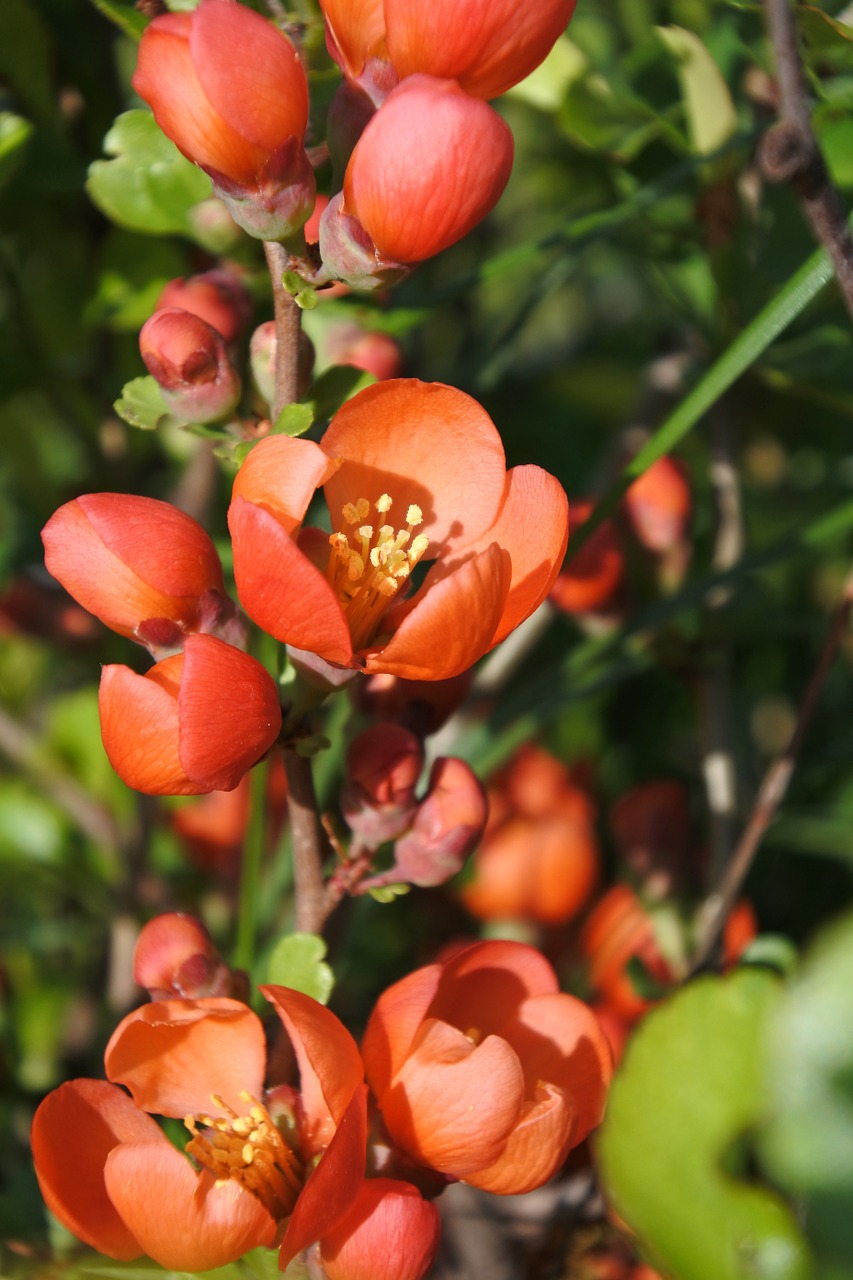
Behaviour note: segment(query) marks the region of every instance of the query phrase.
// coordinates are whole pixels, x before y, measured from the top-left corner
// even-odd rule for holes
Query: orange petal
[[[567,994],[537,995],[520,1005],[514,1017],[503,1026],[502,1032],[522,1061],[529,1089],[541,1081],[555,1084],[570,1101],[575,1117],[571,1133],[571,1146],[576,1146],[601,1121],[613,1067],[610,1045],[594,1012],[583,1002]]]
[[[298,1199],[281,1244],[278,1267],[283,1271],[298,1253],[333,1229],[350,1210],[358,1194],[365,1175],[367,1126],[366,1105],[367,1089],[362,1083],[355,1091],[328,1146]]]
[[[212,169],[236,181],[248,183],[256,176],[268,157],[268,153],[243,138],[219,113],[209,101],[194,67],[189,41],[193,15],[184,13],[169,13],[155,18],[146,29],[139,46],[137,67],[132,79],[133,87],[151,107],[158,125],[186,157],[203,168]]]
[[[329,33],[340,57],[340,64],[351,78],[358,78],[368,57],[375,56],[383,49],[385,32],[383,0],[322,0],[321,5]]]
[[[79,1239],[108,1256],[123,1260],[135,1259],[145,1250],[114,1207],[104,1184],[104,1166],[109,1153],[122,1143],[140,1141],[170,1145],[154,1120],[138,1109],[122,1090],[101,1080],[79,1079],[65,1083],[46,1097],[35,1112],[30,1138],[38,1183],[49,1210]]]
[[[509,557],[493,542],[487,549],[473,556],[445,576],[439,566],[429,574],[405,616],[385,646],[366,655],[365,670],[370,673],[382,672],[413,680],[441,680],[453,677],[468,669],[488,649],[502,613],[510,578]]]
[[[496,1032],[502,1036],[505,1022],[514,1017],[518,1008],[529,997],[558,992],[556,975],[547,960],[534,948],[521,943],[496,940],[475,944],[463,950],[446,963],[438,992],[429,1010],[431,1016],[441,1018],[463,1029],[476,1026],[483,1033]]]
[[[567,25],[575,6],[575,0],[539,0],[534,4],[519,6],[515,0],[470,0],[462,7],[457,0],[432,0],[426,5],[420,0],[385,0],[388,53],[401,79],[418,72],[457,80],[468,94],[487,99],[497,97],[524,78],[541,63]]]
[[[159,663],[146,675],[139,675],[123,665],[109,665],[102,669],[99,697],[99,713],[103,744],[112,767],[127,785],[146,794],[193,794],[198,789],[187,777],[179,756],[178,729],[177,679],[184,661],[182,654]]]
[[[244,1114],[246,1104],[240,1095],[244,1090],[257,1099],[261,1098],[266,1060],[265,1036],[261,1022],[245,1004],[228,998],[212,997],[194,1001],[176,1000],[158,1001],[141,1007],[124,1018],[111,1037],[105,1053],[105,1071],[110,1080],[128,1087],[137,1106],[146,1111],[177,1118],[206,1113],[216,1116],[227,1114],[211,1100],[214,1093],[239,1114]]]
[[[453,547],[473,541],[496,519],[502,501],[505,475],[505,456],[499,433],[483,408],[471,397],[453,387],[410,379],[394,379],[368,387],[341,406],[324,435],[323,448],[328,455],[343,460],[340,468],[324,485],[334,530],[346,529],[341,517],[343,505],[365,497],[372,506],[386,492],[395,504],[384,520],[399,528],[405,528],[407,507],[414,503],[422,508],[423,522],[416,530],[431,539],[426,558],[434,558],[442,547]]]
[[[544,1085],[537,1092],[541,1095],[536,1102],[526,1105],[523,1117],[513,1130],[500,1157],[492,1166],[468,1176],[465,1180],[473,1185],[496,1194],[522,1194],[541,1186],[561,1167],[572,1145],[574,1114],[571,1104],[561,1090],[551,1085]]]
[[[358,1197],[344,1220],[322,1238],[320,1253],[324,1274],[330,1280],[420,1280],[430,1269],[440,1241],[441,1221],[435,1204],[424,1200],[418,1190],[411,1184],[386,1178],[369,1178],[362,1183]]]
[[[292,136],[303,142],[308,115],[308,91],[306,77],[294,46],[273,23],[245,6],[228,3],[223,0],[207,0],[194,11],[189,41],[192,60],[205,94],[215,110],[243,137],[270,154]],[[240,57],[233,56],[238,48]]]
[[[204,1271],[235,1261],[250,1249],[273,1244],[277,1224],[258,1199],[233,1179],[218,1181],[208,1172],[197,1173],[187,1158],[168,1143],[135,1142],[116,1148],[107,1159],[104,1178],[110,1198],[148,1255],[168,1270],[189,1272]]]
[[[442,972],[441,965],[434,964],[420,968],[385,990],[380,997],[369,1018],[362,1044],[362,1051],[367,1077],[372,1089],[380,1100],[409,1053],[416,1035],[437,992]]]
[[[281,729],[281,712],[276,685],[259,661],[211,635],[192,635],[185,640],[185,657],[178,698],[179,750],[181,763],[188,778],[204,791],[229,791],[236,787],[244,775],[271,747]]]
[[[300,1092],[304,1109],[303,1146],[311,1156],[328,1145],[357,1087],[364,1080],[364,1067],[354,1039],[335,1015],[316,1000],[295,990],[275,985],[260,987],[263,996],[272,1003],[282,1020],[291,1040],[300,1070]]]
[[[106,493],[85,495],[59,508],[44,527],[45,562],[48,570],[81,605],[119,633],[132,637],[137,626],[146,619],[164,617],[193,626],[197,618],[199,597],[210,588],[225,593],[220,562],[213,543],[202,527],[171,504],[143,497]]]
[[[337,469],[337,463],[314,442],[276,434],[261,441],[248,453],[235,478],[232,493],[232,501],[241,498],[268,511],[290,535],[301,523],[317,488],[326,482]]]
[[[352,658],[352,647],[348,625],[331,586],[272,515],[239,497],[230,504],[229,519],[234,551],[234,572],[241,603],[251,618],[264,630],[280,641],[319,655],[328,661],[346,666]]]
[[[494,542],[509,552],[512,572],[510,586],[500,621],[492,641],[496,645],[537,608],[547,596],[559,572],[566,550],[568,535],[568,502],[562,486],[552,475],[536,466],[519,466],[508,472],[505,499],[495,524],[478,541],[475,550]]]
[[[421,1027],[405,1063],[382,1098],[382,1115],[392,1139],[418,1161],[458,1179],[492,1164],[498,1158],[521,1113],[524,1097],[524,1075],[517,1055],[504,1040],[491,1035],[478,1044],[455,1027],[430,1018]]]

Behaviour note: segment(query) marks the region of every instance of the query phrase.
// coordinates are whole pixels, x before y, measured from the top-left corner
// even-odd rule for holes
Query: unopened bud
[[[431,770],[429,793],[419,806],[412,828],[395,844],[395,865],[401,879],[421,887],[438,885],[454,876],[481,839],[488,814],[488,804],[485,792],[478,778],[464,761],[451,757],[438,759]]]
[[[187,219],[193,235],[200,245],[211,253],[218,255],[226,252],[233,247],[242,234],[223,201],[215,196],[211,197],[191,207],[187,212]]]
[[[165,286],[158,300],[155,311],[177,308],[195,315],[209,324],[231,345],[245,328],[251,315],[251,299],[245,285],[234,273],[220,267],[191,277],[174,279]]]
[[[348,365],[367,371],[380,381],[398,377],[402,368],[402,353],[399,345],[390,335],[376,331],[365,330],[358,325],[348,322],[341,322],[330,326],[325,336],[325,343],[322,353],[330,363]]]
[[[178,998],[195,999],[212,996],[229,995],[231,988],[231,974],[204,925],[194,917],[183,913],[169,913],[154,918],[145,925],[139,935],[134,952],[133,975],[137,985],[146,989],[153,1001]]]
[[[423,751],[419,740],[404,727],[393,724],[380,724],[367,729],[353,741],[347,754],[347,777],[341,793],[341,806],[344,818],[352,830],[368,844],[376,846],[399,835],[409,827],[416,810],[415,789],[423,767]]]
[[[359,708],[372,717],[393,720],[406,726],[421,737],[435,733],[462,704],[470,690],[473,678],[473,668],[447,680],[427,681],[409,680],[385,673],[380,673],[364,677],[354,688],[354,699]]]
[[[230,361],[222,335],[207,322],[185,310],[171,308],[155,312],[140,331],[140,352],[149,372],[159,384],[166,404],[174,415],[186,422],[211,422],[223,417],[235,407],[240,395],[240,379]]]
[[[260,395],[270,406],[275,398],[276,359],[277,345],[275,321],[271,320],[263,323],[254,330],[250,342],[250,364],[253,380]],[[300,331],[298,344],[297,391],[300,397],[306,393],[310,385],[314,362],[314,350],[312,342],[304,331]]]

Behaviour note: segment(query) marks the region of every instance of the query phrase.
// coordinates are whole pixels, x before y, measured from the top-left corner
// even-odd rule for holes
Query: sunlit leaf
[[[678,26],[657,27],[660,38],[677,60],[679,80],[683,98],[692,150],[699,155],[707,155],[718,150],[736,133],[738,125],[737,114],[727,85],[716,63],[707,48],[695,33]]]
[[[267,982],[292,988],[310,996],[326,1005],[334,985],[334,975],[330,966],[323,961],[327,951],[326,943],[318,935],[303,933],[293,933],[280,939],[273,949],[267,967]]]
[[[170,415],[159,386],[153,377],[146,375],[134,379],[126,384],[119,399],[115,402],[114,407],[118,415],[130,425],[145,430],[155,430]]]

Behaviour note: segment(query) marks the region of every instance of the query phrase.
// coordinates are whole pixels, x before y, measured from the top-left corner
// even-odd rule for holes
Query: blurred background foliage
[[[101,1050],[117,1018],[139,999],[128,974],[135,930],[157,910],[186,909],[202,914],[227,956],[233,941],[234,871],[189,856],[164,804],[131,794],[111,772],[100,743],[96,708],[99,663],[134,660],[128,645],[72,606],[45,574],[38,531],[58,505],[83,491],[127,491],[176,500],[207,524],[228,563],[224,515],[233,467],[192,434],[133,430],[112,409],[124,383],[143,372],[136,335],[166,281],[212,265],[210,233],[195,232],[187,210],[206,195],[205,177],[126,125],[103,146],[116,116],[141,106],[128,85],[142,16],[123,0],[4,0],[0,14],[0,1025],[0,1264],[12,1271],[46,1270],[48,1225],[28,1159],[27,1125],[41,1095],[69,1075],[99,1075]],[[773,68],[759,6],[734,0],[581,0],[567,36],[538,71],[499,103],[516,136],[516,166],[503,201],[485,224],[386,298],[337,298],[320,306],[398,339],[406,375],[451,382],[481,399],[502,432],[510,462],[539,462],[557,475],[572,499],[595,498],[815,251],[792,191],[764,186],[754,161],[756,140],[775,116]],[[693,844],[732,848],[769,761],[785,746],[849,572],[853,516],[853,353],[849,320],[831,284],[803,305],[676,447],[693,492],[688,568],[672,582],[635,548],[616,617],[554,615],[442,743],[489,773],[530,737],[582,773],[597,807],[603,883],[621,872],[607,815],[623,793],[650,779],[675,778],[687,791]],[[814,953],[782,998],[773,979],[741,978],[737,1009],[712,978],[704,1017],[733,1037],[751,999],[773,1026],[737,1069],[705,1060],[706,1082],[696,1070],[689,988],[638,1033],[603,1142],[616,1206],[658,1265],[688,1279],[729,1275],[696,1252],[685,1259],[655,1232],[690,1234],[704,1206],[691,1202],[677,1228],[634,1204],[630,1171],[649,1135],[618,1127],[615,1116],[666,1113],[656,1068],[750,1101],[720,1119],[725,1144],[762,1120],[768,1090],[781,1112],[759,1143],[765,1178],[797,1198],[825,1278],[852,1274],[853,1240],[841,1206],[853,1196],[849,918]],[[799,951],[849,904],[853,858],[853,640],[845,633],[782,811],[767,836],[747,885],[762,934],[782,935]],[[384,905],[362,898],[341,910],[329,929],[337,1011],[357,1030],[380,988],[448,942],[481,929],[450,891],[429,889]],[[844,197],[853,189],[853,27],[829,4],[799,8],[817,131]],[[267,949],[290,926],[287,857],[266,862],[262,921]],[[738,808],[723,833],[711,818],[703,767],[722,748],[734,764]],[[581,993],[573,927],[519,923],[515,935],[537,939]],[[260,245],[228,245],[254,293],[258,323],[270,314]],[[311,2],[297,8],[316,58],[315,96],[322,109],[334,83]],[[666,1159],[650,1159],[645,1176],[663,1200],[682,1191]],[[323,803],[333,808],[340,756],[332,750],[318,764]],[[762,1256],[748,1275],[801,1275]],[[698,1106],[689,1101],[676,1114],[685,1126]],[[708,591],[718,570],[726,570],[725,590]],[[713,1139],[702,1158],[721,1158]]]

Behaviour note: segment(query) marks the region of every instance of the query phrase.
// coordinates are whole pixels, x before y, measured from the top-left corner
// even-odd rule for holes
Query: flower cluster
[[[485,101],[506,91],[540,64],[570,19],[575,0],[548,0],[523,12],[506,4],[379,0],[357,5],[331,0],[323,5],[328,47],[345,78],[329,114],[329,149],[342,175],[319,223],[320,270],[303,269],[316,283],[334,278],[366,290],[402,277],[411,266],[447,248],[468,233],[495,206],[508,180],[514,154],[511,130]],[[205,0],[192,12],[156,16],[143,35],[133,87],[151,106],[158,124],[186,155],[206,171],[237,223],[256,237],[286,242],[294,250],[315,202],[315,180],[305,145],[309,111],[308,83],[296,49],[276,25],[231,0]]]
[[[611,1072],[610,1052],[593,1013],[578,1000],[559,992],[553,970],[533,949],[516,943],[487,942],[463,948],[448,960],[416,971],[384,992],[371,1016],[361,1050],[334,1014],[301,992],[274,985],[261,987],[298,1068],[298,1088],[275,1042],[268,1056],[263,1023],[245,1003],[227,996],[176,997],[167,987],[202,960],[205,980],[218,971],[205,934],[181,917],[168,917],[165,929],[147,933],[137,970],[150,976],[159,998],[122,1019],[104,1053],[106,1080],[78,1079],[63,1084],[43,1101],[33,1120],[32,1145],[39,1182],[47,1205],[78,1238],[112,1257],[127,1260],[145,1254],[170,1270],[194,1272],[224,1265],[255,1247],[278,1247],[281,1269],[306,1249],[317,1273],[331,1280],[363,1280],[379,1273],[391,1280],[419,1280],[430,1267],[439,1239],[439,1213],[418,1187],[436,1190],[455,1179],[504,1195],[529,1190],[556,1173],[567,1154],[600,1121]],[[182,1120],[189,1134],[183,1153],[169,1142],[154,1115]]]

